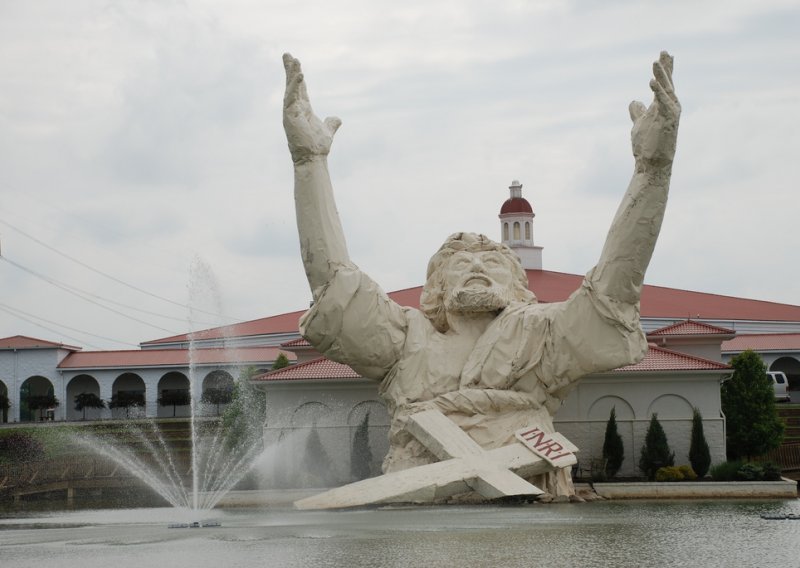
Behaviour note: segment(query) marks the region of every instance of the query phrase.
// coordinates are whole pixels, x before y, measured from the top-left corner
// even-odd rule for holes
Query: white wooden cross
[[[574,452],[578,449],[559,433],[546,434],[537,427],[524,428],[514,434],[518,441],[498,449],[485,450],[437,409],[410,415],[406,429],[441,461],[387,474],[357,482],[297,501],[294,506],[300,509],[326,509],[356,507],[366,505],[405,502],[431,502],[438,499],[473,490],[490,499],[507,496],[540,495],[544,492],[522,478],[570,466],[577,462]]]

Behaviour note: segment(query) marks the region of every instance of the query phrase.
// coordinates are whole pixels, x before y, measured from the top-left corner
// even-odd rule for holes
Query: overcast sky
[[[342,120],[329,163],[352,258],[389,291],[423,284],[426,261],[449,233],[468,229],[500,239],[498,213],[512,179],[519,179],[536,215],[533,237],[544,249],[544,269],[583,274],[597,261],[606,232],[632,173],[627,104],[634,98],[650,103],[650,66],[663,48],[675,55],[675,83],[683,108],[669,207],[646,283],[800,305],[800,187],[800,8],[796,0],[652,1],[466,0],[347,1],[241,0],[223,2],[0,0],[0,311],[0,337],[22,334],[91,348],[124,349],[145,341],[234,321],[207,312],[245,320],[302,309],[311,299],[299,256],[292,197],[292,168],[280,120],[284,81],[281,54],[288,50],[302,61],[314,108],[320,116],[338,115]]]

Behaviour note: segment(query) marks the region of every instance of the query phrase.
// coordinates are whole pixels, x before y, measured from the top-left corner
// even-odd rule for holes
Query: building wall
[[[61,405],[56,408],[55,419],[63,419],[65,411],[65,402],[63,390],[63,380],[56,368],[59,362],[68,355],[69,351],[61,349],[20,349],[16,350],[0,350],[0,380],[7,390],[11,405],[8,414],[8,422],[18,422],[20,418],[20,389],[26,380],[33,377],[42,377],[46,379],[52,384],[55,396],[59,399]]]
[[[260,469],[262,487],[324,487],[344,484],[354,480],[351,471],[351,457],[354,435],[369,411],[369,446],[372,457],[370,468],[372,476],[381,473],[381,461],[388,451],[389,416],[377,393],[377,383],[366,380],[342,381],[296,381],[284,383],[261,383],[266,393],[266,421],[264,431],[265,446],[271,458]],[[322,456],[314,454],[316,436],[325,452]]]
[[[594,375],[583,378],[554,418],[556,429],[579,447],[579,466],[581,475],[588,474],[594,460],[601,458],[605,430],[611,409],[615,408],[618,430],[623,439],[626,457],[619,472],[620,476],[638,476],[638,458],[652,414],[656,413],[665,431],[671,449],[675,452],[676,464],[688,464],[693,406],[697,407],[703,417],[704,434],[711,450],[712,463],[725,462],[725,425],[721,410],[719,382],[723,374],[715,372],[686,374],[627,373]]]
[[[720,409],[719,381],[721,373],[677,375],[624,373],[595,375],[584,378],[566,400],[555,417],[555,428],[579,447],[579,466],[587,476],[593,458],[601,458],[604,433],[611,408],[615,407],[619,432],[623,439],[626,458],[618,475],[638,476],[638,459],[652,413],[657,413],[679,465],[688,463],[693,405],[699,408],[704,420],[704,433],[711,449],[712,464],[725,461],[724,419]],[[340,382],[342,381],[314,381],[262,384],[267,393],[267,421],[265,429],[265,446],[276,448],[272,466],[265,466],[264,478],[279,485],[289,479],[305,478],[304,485],[330,486],[351,481],[348,474],[352,437],[359,422],[348,418],[359,404],[369,403],[373,409],[370,418],[370,440],[374,461],[374,472],[378,474],[380,460],[388,450],[387,434],[389,418],[377,393],[377,383],[366,381]],[[315,479],[304,463],[306,447],[314,425],[331,461],[330,474],[326,479]]]

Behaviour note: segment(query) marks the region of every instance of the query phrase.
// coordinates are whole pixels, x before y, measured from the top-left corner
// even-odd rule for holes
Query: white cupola
[[[523,268],[542,270],[542,247],[535,245],[533,235],[533,219],[535,215],[530,204],[522,195],[522,184],[517,180],[513,180],[509,187],[510,196],[502,205],[499,216],[501,224],[501,241],[517,253],[522,263]]]

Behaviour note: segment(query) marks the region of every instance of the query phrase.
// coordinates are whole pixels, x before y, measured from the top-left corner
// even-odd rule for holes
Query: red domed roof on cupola
[[[517,180],[513,180],[509,187],[510,193],[510,197],[503,204],[501,208],[500,215],[511,214],[518,214],[522,213],[533,214],[532,206],[530,204],[521,194],[522,184]]]
[[[528,201],[524,198],[521,197],[517,198],[508,198],[503,204],[501,208],[500,214],[527,213],[533,213],[532,207]]]

